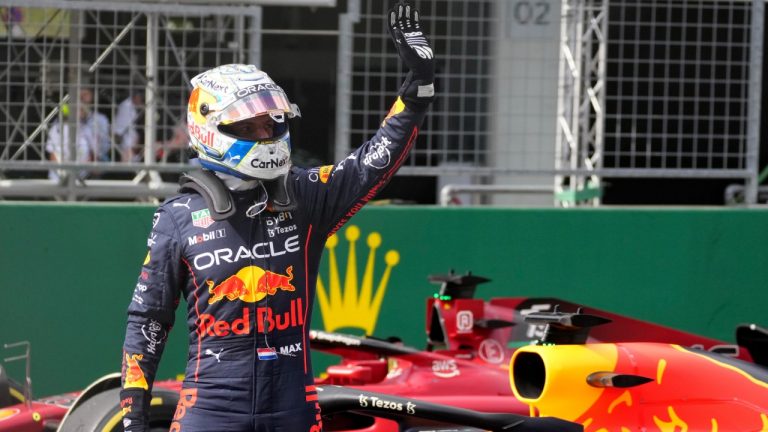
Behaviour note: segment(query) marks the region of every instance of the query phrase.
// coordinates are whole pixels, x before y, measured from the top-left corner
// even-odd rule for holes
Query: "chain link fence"
[[[649,7],[638,2],[627,2],[610,10],[609,21],[607,74],[611,79],[607,89],[604,167],[639,168],[718,170],[746,169],[750,55],[750,18],[751,2],[711,2],[699,1]]]
[[[438,175],[440,165],[450,164],[474,167],[487,167],[490,136],[491,52],[493,45],[494,1],[422,0],[418,4],[421,15],[427,18],[425,26],[438,59],[436,67],[436,90],[439,95],[431,109],[417,143],[400,172],[409,174],[422,175]],[[386,112],[393,101],[393,93],[399,86],[407,72],[394,51],[384,19],[391,3],[381,0],[360,0],[349,28],[350,34],[341,35],[349,38],[349,49],[340,61],[340,68],[348,70],[347,93],[341,92],[341,100],[348,103],[339,114],[345,118],[336,146],[335,156],[339,161],[355,145],[365,140],[380,124],[382,112]]]
[[[757,184],[763,47],[764,5],[761,1],[511,0],[420,0],[418,4],[437,55],[436,99],[415,147],[400,173],[418,176],[452,176],[458,183],[492,185],[498,190],[535,179],[525,190],[584,188],[584,179],[611,176],[650,177],[731,178]],[[225,62],[261,62],[263,28],[261,7],[186,2],[183,6],[170,3],[44,0],[5,0],[0,29],[0,115],[0,196],[51,196],[51,184],[70,194],[52,194],[64,199],[78,199],[72,192],[80,183],[90,185],[88,194],[119,195],[161,196],[172,191],[163,180],[189,168],[184,121],[189,78],[200,71]],[[349,0],[328,4],[337,14],[324,25],[323,37],[338,38],[337,58],[335,112],[327,115],[334,128],[326,144],[337,161],[375,131],[405,73],[389,39],[384,18],[391,2],[383,0]],[[307,35],[272,29],[273,36],[307,45]]]
[[[0,123],[0,166],[5,177],[3,194],[45,195],[70,190],[88,182],[92,187],[82,193],[91,196],[152,195],[173,192],[173,185],[163,186],[164,173],[175,173],[189,168],[187,150],[186,111],[190,79],[199,72],[218,64],[258,61],[258,29],[251,24],[259,20],[260,8],[249,7],[128,3],[120,2],[37,2],[47,6],[35,7],[34,0],[3,8],[3,27],[0,31],[0,50],[5,60],[0,76],[0,113],[4,116]],[[47,179],[51,181],[19,181],[19,179]],[[51,182],[61,190],[52,192]]]
[[[576,171],[576,175],[558,177],[560,190],[569,189],[571,200],[599,184],[601,177],[656,177],[737,179],[747,185],[747,202],[755,203],[757,192],[761,91],[765,15],[763,1],[655,1],[650,3],[634,1],[568,0],[564,4],[561,56],[561,96],[559,112],[558,167]],[[599,194],[585,193],[581,197],[599,201]]]

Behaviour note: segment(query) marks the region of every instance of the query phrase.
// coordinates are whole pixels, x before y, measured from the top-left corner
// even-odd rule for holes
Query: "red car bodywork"
[[[634,343],[536,346],[520,348],[513,358],[512,380],[520,398],[530,405],[532,416],[554,416],[585,425],[585,431],[628,430],[669,431],[673,430],[708,431],[760,431],[768,429],[768,371],[753,364],[671,344]],[[615,377],[625,377],[623,382]]]
[[[23,403],[4,408],[0,408],[0,430],[4,431],[25,432],[38,432],[54,430],[59,421],[64,415],[77,396],[77,393],[69,393],[64,395],[32,401],[29,405]]]
[[[531,414],[530,400],[522,401],[517,398],[510,385],[510,359],[518,348],[530,345],[541,338],[547,325],[526,323],[525,315],[560,309],[574,311],[583,306],[552,298],[495,298],[487,301],[473,298],[476,285],[488,280],[470,275],[460,276],[452,275],[432,277],[433,282],[442,283],[440,294],[426,300],[427,347],[423,350],[405,346],[399,342],[316,331],[311,334],[311,348],[340,356],[339,363],[330,367],[318,378],[317,385],[342,385],[390,395],[403,396],[430,402],[486,412],[513,413],[527,415]],[[726,354],[748,362],[753,359],[748,351],[739,346],[590,308],[584,308],[580,311],[612,320],[611,324],[593,328],[584,333],[584,343],[649,341],[675,344]],[[64,416],[78,392],[34,401],[30,405],[20,404],[0,409],[0,431],[29,432],[45,431]],[[359,431],[374,432],[397,431],[397,422],[378,418],[375,424]],[[176,391],[180,389],[180,381],[157,381],[155,387]],[[582,423],[585,418],[572,419]]]
[[[0,409],[0,432],[49,432],[56,431],[60,422],[71,408],[81,393],[80,391],[33,400],[29,403],[21,403]],[[156,382],[156,388],[166,389],[177,393],[181,388],[181,382],[168,380]]]

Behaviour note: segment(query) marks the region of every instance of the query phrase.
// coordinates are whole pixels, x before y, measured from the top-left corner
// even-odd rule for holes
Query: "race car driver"
[[[171,431],[280,431],[291,432],[323,430],[307,340],[319,263],[325,241],[383,188],[406,158],[434,95],[434,56],[414,8],[401,0],[389,11],[387,22],[399,55],[409,71],[395,101],[375,135],[338,164],[306,169],[292,166],[288,120],[299,115],[297,107],[291,103],[282,89],[264,72],[251,65],[234,64],[217,67],[194,77],[188,107],[188,130],[191,144],[203,169],[186,174],[180,194],[164,202],[154,214],[147,253],[130,303],[123,352],[121,403],[125,431],[147,431],[150,394],[167,335],[174,323],[174,312],[182,295],[187,302],[189,337],[188,365]]]

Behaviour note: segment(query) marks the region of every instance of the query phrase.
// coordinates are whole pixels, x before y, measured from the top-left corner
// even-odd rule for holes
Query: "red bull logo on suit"
[[[256,330],[261,333],[284,330],[290,328],[304,325],[304,312],[302,298],[291,300],[289,310],[284,312],[277,312],[271,307],[266,306],[256,308]],[[222,337],[232,335],[249,335],[252,331],[252,323],[251,312],[248,307],[243,307],[241,316],[230,321],[217,319],[213,314],[201,314],[197,323],[197,332],[202,337]]]
[[[135,388],[148,389],[148,384],[147,382],[140,364],[143,358],[143,354],[130,354],[124,351],[123,371],[124,383],[123,388],[127,389],[130,388]]]
[[[250,303],[257,302],[269,295],[275,295],[278,289],[284,291],[295,291],[295,287],[291,283],[293,276],[293,266],[286,267],[285,274],[275,273],[257,266],[245,266],[234,275],[230,276],[216,286],[213,281],[207,280],[209,295],[208,304],[212,304],[225,299],[231,301],[239,300]]]

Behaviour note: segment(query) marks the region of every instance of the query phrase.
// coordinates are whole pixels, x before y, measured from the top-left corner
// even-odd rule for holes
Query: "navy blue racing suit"
[[[427,106],[404,103],[399,98],[375,135],[338,164],[308,169],[293,167],[288,175],[288,187],[292,187],[299,208],[282,212],[265,211],[250,219],[244,211],[256,201],[259,189],[232,193],[238,211],[226,220],[214,222],[204,199],[196,193],[183,193],[164,202],[154,215],[147,253],[128,310],[128,322],[124,345],[121,402],[125,431],[146,431],[151,389],[168,333],[174,322],[174,311],[183,295],[188,307],[189,352],[183,388],[170,431],[255,431],[316,432],[322,428],[308,345],[308,339],[319,264],[326,240],[382,189],[403,162],[414,143]]]

